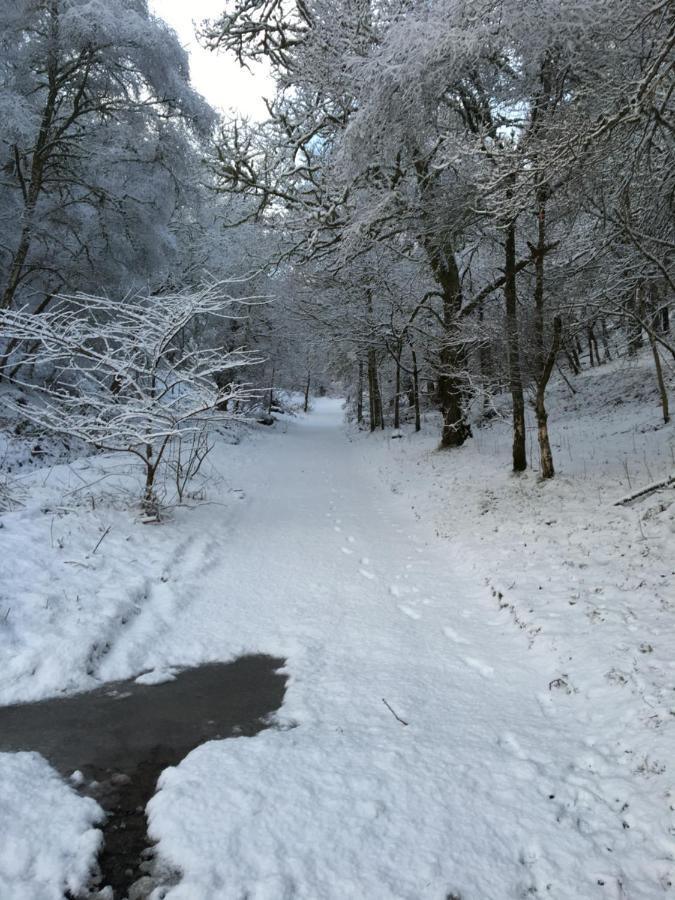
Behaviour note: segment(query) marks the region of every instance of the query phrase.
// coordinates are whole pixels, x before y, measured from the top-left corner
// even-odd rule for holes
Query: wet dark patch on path
[[[215,663],[179,672],[172,681],[149,686],[132,681],[112,682],[94,691],[27,704],[0,707],[0,751],[39,751],[65,778],[78,770],[85,777],[79,789],[96,799],[108,814],[104,827],[105,845],[98,859],[101,871],[100,886],[111,885],[116,900],[126,898],[129,887],[143,874],[139,867],[148,844],[144,808],[155,791],[158,776],[164,768],[178,764],[192,749],[209,740],[253,735],[267,727],[265,719],[282,705],[287,677],[277,671],[285,665],[285,660],[256,654],[225,664]]]

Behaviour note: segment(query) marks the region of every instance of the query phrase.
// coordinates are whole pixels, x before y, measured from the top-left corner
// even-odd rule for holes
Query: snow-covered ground
[[[509,428],[498,421],[455,453],[437,453],[435,422],[420,435],[356,434],[346,430],[339,401],[316,401],[313,414],[254,433],[237,446],[218,446],[213,463],[222,475],[205,504],[178,508],[162,526],[143,526],[130,510],[109,500],[104,459],[57,466],[22,477],[23,507],[2,516],[3,582],[0,598],[0,703],[29,700],[114,679],[256,651],[286,657],[289,685],[276,730],[204,745],[163,775],[148,816],[166,886],[154,888],[153,900],[326,900],[406,898],[410,900],[506,900],[536,896],[564,900],[651,900],[672,895],[675,873],[672,775],[675,756],[675,543],[672,489],[629,507],[613,507],[614,499],[673,470],[673,426],[659,427],[649,367],[641,362],[630,368],[604,367],[577,379],[575,397],[562,382],[551,391],[551,427],[559,473],[552,483],[509,475]],[[0,807],[0,843],[11,841],[37,863],[22,868],[0,853],[0,882],[7,897],[37,900],[76,880],[94,857],[94,810],[65,786],[60,816],[44,815],[41,833],[4,811],[21,805],[10,755],[0,755],[5,805]],[[21,769],[52,795],[51,773],[27,756]],[[61,848],[76,846],[81,835],[79,870]]]

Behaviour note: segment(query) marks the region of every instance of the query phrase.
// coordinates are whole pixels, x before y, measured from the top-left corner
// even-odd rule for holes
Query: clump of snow
[[[62,900],[65,890],[75,895],[86,886],[92,871],[101,840],[101,832],[94,827],[104,818],[102,811],[94,800],[77,795],[37,753],[23,752],[14,754],[0,753],[0,897],[10,900]]]
[[[139,684],[148,685],[155,685],[175,680],[176,674],[176,669],[169,667],[170,668],[159,667],[136,677],[135,682]]]

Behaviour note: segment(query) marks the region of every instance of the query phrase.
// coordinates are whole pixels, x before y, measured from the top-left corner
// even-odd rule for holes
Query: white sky
[[[161,17],[171,25],[190,54],[192,82],[195,88],[215,107],[221,110],[233,109],[248,117],[261,119],[265,117],[266,111],[261,96],[272,96],[272,82],[260,68],[255,74],[241,68],[237,62],[224,53],[214,53],[201,48],[195,36],[195,25],[201,23],[204,19],[216,17],[224,8],[225,0],[149,0],[152,13]]]

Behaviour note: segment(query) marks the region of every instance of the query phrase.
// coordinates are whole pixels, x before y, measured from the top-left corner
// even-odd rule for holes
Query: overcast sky
[[[265,109],[262,99],[263,95],[272,96],[271,83],[260,71],[254,76],[222,53],[213,53],[203,49],[195,38],[195,25],[207,18],[216,17],[224,8],[224,0],[150,0],[150,6],[153,12],[167,21],[178,34],[182,43],[190,53],[192,81],[197,90],[204,95],[212,105],[222,110],[233,109],[249,117],[264,118]]]

